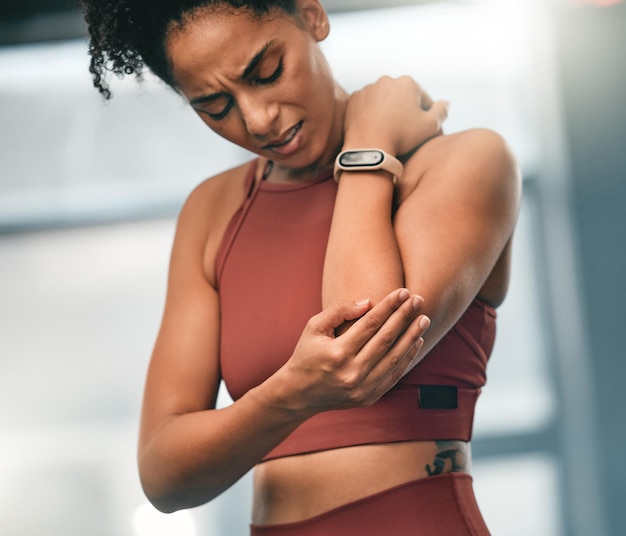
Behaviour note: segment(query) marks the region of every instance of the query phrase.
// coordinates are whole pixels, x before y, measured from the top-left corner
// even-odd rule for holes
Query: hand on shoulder
[[[344,148],[374,147],[382,149],[395,156],[406,155],[429,139],[441,132],[441,126],[447,115],[448,103],[444,101],[433,101],[428,94],[409,76],[394,78],[385,76],[355,92],[348,99],[344,121]]]

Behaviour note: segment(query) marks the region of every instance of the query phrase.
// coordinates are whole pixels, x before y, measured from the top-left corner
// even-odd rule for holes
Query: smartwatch
[[[403,173],[403,165],[398,159],[382,150],[375,148],[367,148],[365,149],[353,149],[342,151],[337,157],[335,161],[334,176],[335,181],[338,182],[340,176],[343,171],[368,171],[383,170],[388,172],[392,175],[394,186]]]

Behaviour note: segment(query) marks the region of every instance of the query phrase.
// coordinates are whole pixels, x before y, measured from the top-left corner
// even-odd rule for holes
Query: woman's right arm
[[[160,510],[169,512],[202,504],[214,498],[238,480],[307,418],[323,410],[371,404],[391,387],[418,358],[423,329],[419,327],[421,300],[401,290],[394,291],[372,309],[368,302],[343,302],[329,307],[309,321],[291,358],[279,371],[226,408],[215,409],[219,381],[219,294],[206,278],[203,266],[207,233],[210,228],[209,181],[191,195],[179,217],[172,253],[164,314],[147,375],[142,412],[138,459],[141,481],[148,499]],[[348,333],[335,338],[334,329],[346,321],[359,319]]]

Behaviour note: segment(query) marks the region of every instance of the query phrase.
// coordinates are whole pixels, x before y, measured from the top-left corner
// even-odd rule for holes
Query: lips
[[[302,121],[300,121],[282,136],[279,140],[271,142],[263,147],[265,149],[275,150],[283,148],[287,146],[294,138],[300,130],[302,126]]]

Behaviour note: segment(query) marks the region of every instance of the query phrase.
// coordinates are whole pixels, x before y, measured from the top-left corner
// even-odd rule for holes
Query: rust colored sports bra
[[[322,270],[337,186],[329,174],[305,184],[280,184],[254,180],[257,160],[250,167],[247,179],[248,195],[227,228],[217,258],[218,289],[221,307],[220,365],[223,379],[231,397],[235,400],[270,376],[289,359],[307,321],[321,310]],[[310,418],[267,455],[268,459],[353,445],[417,440],[454,439],[467,441],[471,439],[475,403],[486,378],[486,366],[495,338],[495,310],[478,299],[473,301],[457,323],[413,370],[371,407],[328,411]]]

